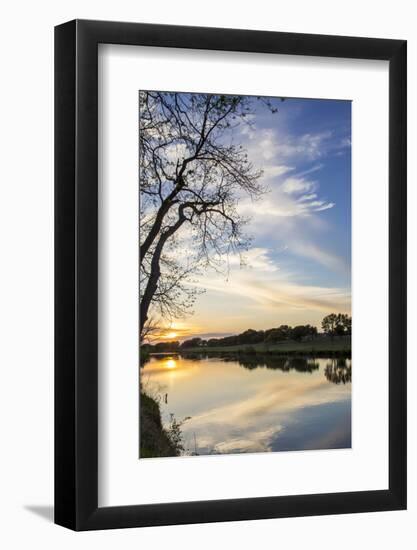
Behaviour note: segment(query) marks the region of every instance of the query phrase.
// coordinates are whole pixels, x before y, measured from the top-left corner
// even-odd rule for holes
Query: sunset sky
[[[351,141],[351,103],[347,101],[286,99],[273,101],[279,112],[273,114],[260,103],[255,106],[252,122],[253,126],[241,125],[233,138],[245,147],[253,164],[264,170],[263,181],[270,190],[255,203],[243,196],[238,205],[240,212],[251,219],[246,231],[254,238],[243,267],[237,256],[229,257],[229,276],[208,271],[194,284],[206,291],[197,298],[193,315],[175,321],[165,332],[163,340],[184,339],[194,336],[213,337],[233,334],[249,329],[265,329],[285,324],[293,325],[309,323],[320,327],[322,316],[332,312],[350,312],[351,302],[350,274],[351,264]]]

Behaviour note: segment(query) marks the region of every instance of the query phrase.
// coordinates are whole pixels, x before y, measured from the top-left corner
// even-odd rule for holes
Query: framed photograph
[[[86,530],[406,509],[406,41],[395,40],[77,20],[55,28],[55,237],[56,279],[55,385],[55,523],[76,530]]]

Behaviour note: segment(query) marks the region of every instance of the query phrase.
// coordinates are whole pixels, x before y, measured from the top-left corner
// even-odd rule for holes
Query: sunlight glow
[[[177,364],[175,360],[173,359],[168,359],[165,363],[165,368],[170,369],[175,369],[177,366]]]

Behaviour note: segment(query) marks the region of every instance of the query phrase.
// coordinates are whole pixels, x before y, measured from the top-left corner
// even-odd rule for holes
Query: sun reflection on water
[[[167,359],[164,365],[166,369],[175,369],[177,366],[177,362],[173,359]]]

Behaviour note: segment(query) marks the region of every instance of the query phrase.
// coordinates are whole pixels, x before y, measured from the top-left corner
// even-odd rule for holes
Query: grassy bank
[[[179,451],[172,442],[167,432],[163,427],[161,419],[161,415],[159,405],[157,401],[142,391],[140,394],[140,458],[160,457],[175,456],[179,455]]]
[[[300,355],[329,356],[339,356],[350,357],[351,353],[351,338],[347,336],[339,338],[332,339],[319,339],[302,342],[288,341],[272,344],[263,343],[248,345],[240,344],[242,345],[209,347],[208,346],[182,349],[180,351],[181,355],[185,355],[188,353],[203,353],[207,354],[214,353],[243,353],[283,355]]]

